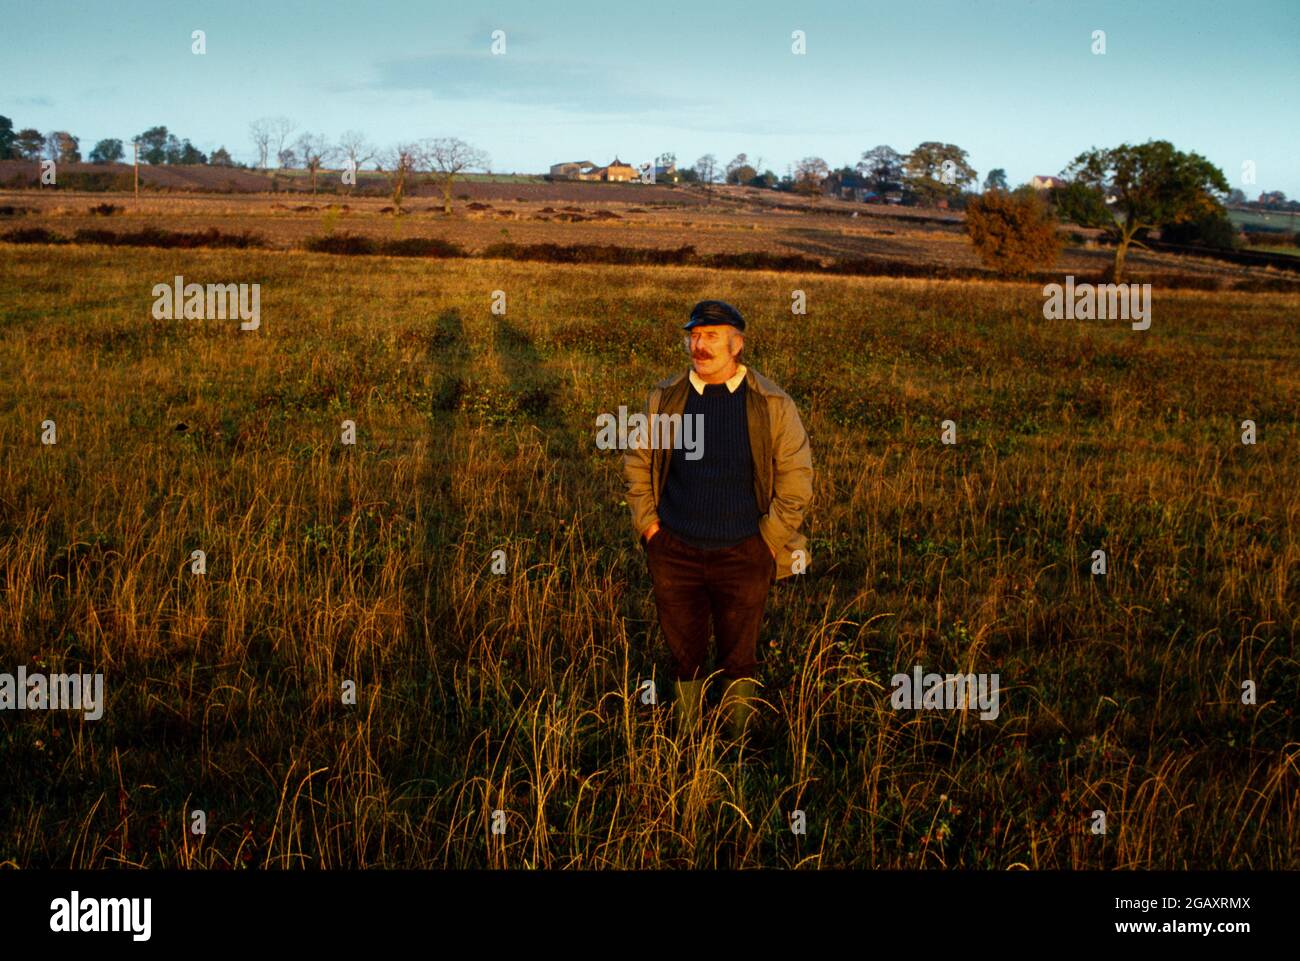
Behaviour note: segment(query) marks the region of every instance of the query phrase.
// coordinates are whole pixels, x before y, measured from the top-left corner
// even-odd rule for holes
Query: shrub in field
[[[304,244],[305,248],[310,251],[316,252],[347,255],[368,255],[378,253],[377,243],[372,239],[364,236],[347,233],[342,234],[312,237],[307,239]]]
[[[1222,209],[1208,211],[1195,219],[1168,225],[1161,228],[1161,240],[1172,243],[1202,246],[1220,249],[1232,250],[1237,248],[1236,229],[1231,223]]]
[[[169,231],[149,226],[133,232],[117,232],[105,229],[78,229],[74,234],[75,243],[115,246],[176,248],[184,249],[205,248],[229,248],[246,249],[266,246],[265,238],[250,232],[236,234],[223,232],[215,228],[195,232]]]
[[[11,230],[0,237],[6,242],[17,244],[44,244],[67,243],[67,238],[53,233],[41,227],[29,227]]]
[[[308,251],[353,256],[378,255],[416,257],[457,257],[466,256],[466,252],[460,245],[438,238],[418,237],[389,240],[385,241],[350,233],[311,237],[303,244]]]
[[[1017,276],[1052,267],[1061,248],[1056,225],[1046,206],[1033,190],[1010,193],[994,189],[971,201],[966,212],[966,228],[984,264],[1000,274]]]
[[[464,249],[458,244],[438,238],[422,237],[391,240],[381,243],[378,252],[390,256],[462,257],[466,255]]]
[[[482,253],[483,257],[556,263],[587,264],[688,264],[696,262],[695,248],[689,245],[674,249],[635,248],[612,245],[562,245],[551,243],[526,245],[503,242],[488,246]]]

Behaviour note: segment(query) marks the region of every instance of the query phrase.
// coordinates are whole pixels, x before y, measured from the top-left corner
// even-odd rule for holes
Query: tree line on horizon
[[[331,164],[342,163],[359,172],[367,162],[399,183],[422,171],[486,169],[486,155],[465,143],[453,151],[446,146],[456,138],[409,140],[381,150],[356,130],[345,131],[335,142],[323,134],[304,131],[293,137],[297,127],[286,116],[258,118],[248,126],[257,161],[248,165],[235,160],[223,144],[209,155],[159,124],[126,141],[110,137],[97,142],[85,159],[93,165],[127,161],[126,145],[139,144],[139,159],[147,165],[204,165],[252,170],[306,170],[313,179]],[[928,140],[905,154],[883,144],[863,152],[857,164],[833,169],[822,157],[808,156],[789,166],[783,177],[741,152],[723,166],[712,153],[701,156],[693,165],[676,171],[676,154],[666,153],[657,158],[659,168],[672,170],[671,181],[709,185],[719,183],[785,191],[813,197],[857,187],[881,197],[892,195],[905,205],[964,207],[969,198],[979,193],[968,188],[979,179],[964,150],[953,144]],[[83,163],[79,139],[66,131],[15,130],[11,119],[0,115],[0,160],[50,160],[60,163]],[[1265,191],[1253,202],[1238,188],[1227,190],[1223,203],[1284,211],[1300,209],[1299,201],[1287,199],[1283,191]],[[993,168],[983,180],[983,190],[1009,189],[1005,168]]]
[[[742,152],[721,168],[712,154],[702,155],[692,167],[677,171],[675,154],[662,154],[654,163],[676,181],[702,183],[712,199],[712,185],[719,182],[800,193],[815,199],[829,189],[838,195],[845,186],[904,203],[967,209],[978,245],[998,252],[1003,267],[1018,258],[1025,265],[1054,254],[1054,221],[1101,229],[1117,247],[1112,276],[1121,278],[1130,246],[1142,247],[1156,230],[1163,241],[1230,249],[1237,246],[1237,231],[1227,217],[1226,204],[1244,202],[1244,193],[1231,189],[1223,172],[1200,154],[1180,151],[1162,140],[1081,152],[1062,172],[1063,182],[1042,193],[1027,184],[1009,192],[1005,169],[995,167],[985,178],[982,193],[967,189],[978,177],[960,146],[936,141],[924,142],[905,155],[884,144],[863,152],[857,165],[832,171],[821,157],[805,157],[781,178]],[[486,153],[457,138],[444,137],[405,141],[378,149],[359,132],[348,130],[336,141],[306,130],[290,141],[296,127],[283,116],[255,119],[248,128],[263,171],[274,156],[280,170],[298,167],[309,172],[314,194],[319,173],[336,160],[345,163],[344,184],[356,186],[356,175],[367,162],[387,179],[394,208],[400,213],[405,195],[424,178],[432,179],[442,194],[444,213],[450,214],[454,182],[466,172],[489,169]],[[52,160],[58,163],[80,163],[79,139],[62,130],[42,135],[32,127],[14,132],[11,119],[0,115],[0,159]],[[238,166],[222,146],[210,158],[160,124],[132,139],[145,164]],[[99,140],[90,155],[90,163],[115,163],[126,155],[120,139]],[[1289,210],[1300,206],[1274,191],[1260,196]]]

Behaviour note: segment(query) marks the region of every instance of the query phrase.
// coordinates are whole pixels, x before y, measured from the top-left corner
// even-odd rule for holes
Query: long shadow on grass
[[[560,376],[550,370],[530,335],[514,322],[499,317],[493,332],[500,366],[507,379],[514,418],[536,428],[542,437],[552,483],[576,493],[600,488],[607,480],[599,458],[594,459],[595,427],[581,412],[585,407],[582,398],[566,396],[566,384]],[[641,624],[653,632],[656,628],[642,619],[633,599],[649,587],[648,574],[644,572],[644,558],[633,537],[628,514],[592,510],[589,504],[573,502],[574,517],[553,516],[544,509],[532,514],[531,533],[539,539],[538,550],[545,550],[543,538],[558,542],[572,537],[581,538],[568,547],[557,546],[553,556],[566,558],[571,578],[567,583],[575,591],[583,578],[612,576],[628,584],[628,602],[624,614],[630,627]],[[653,635],[636,643],[632,670],[640,677],[664,677],[666,664],[655,662]],[[621,683],[621,678],[594,664],[591,676],[594,691],[609,691]],[[614,475],[610,498],[621,494],[621,475]],[[612,637],[596,637],[596,645],[614,644]]]
[[[467,379],[471,358],[465,335],[465,325],[458,310],[448,308],[437,317],[426,347],[426,361],[434,372],[429,413],[429,459],[428,470],[432,509],[425,530],[424,556],[429,559],[429,579],[431,583],[425,599],[442,597],[443,581],[451,575],[450,566],[438,559],[453,557],[463,535],[466,514],[457,501],[455,479],[459,467],[456,444],[450,442],[458,430],[458,412],[469,389]],[[435,601],[435,609],[428,612],[430,623],[435,625],[442,613]]]

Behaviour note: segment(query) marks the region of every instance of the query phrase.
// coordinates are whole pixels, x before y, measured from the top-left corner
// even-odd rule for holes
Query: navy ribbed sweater
[[[686,418],[703,415],[703,456],[696,460],[687,459],[685,450],[672,449],[668,472],[658,510],[661,525],[683,541],[703,549],[718,549],[733,546],[758,533],[760,513],[754,492],[754,474],[746,411],[747,386],[743,381],[733,394],[725,384],[706,384],[702,395],[690,385],[684,412]]]

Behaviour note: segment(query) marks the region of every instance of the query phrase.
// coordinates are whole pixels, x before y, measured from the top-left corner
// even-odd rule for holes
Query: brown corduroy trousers
[[[701,550],[681,541],[662,526],[645,548],[661,630],[674,659],[674,681],[691,681],[712,673],[704,669],[711,629],[717,640],[717,668],[729,679],[756,677],[757,641],[769,589],[777,563],[760,535],[756,535],[733,547],[716,550]]]

